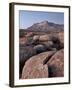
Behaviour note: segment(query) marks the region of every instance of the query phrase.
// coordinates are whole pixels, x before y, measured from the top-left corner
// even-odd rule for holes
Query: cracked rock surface
[[[54,54],[48,62],[47,61],[49,72],[49,77],[63,77],[64,75],[64,49],[62,49],[60,50]]]
[[[25,64],[25,66],[23,68],[22,75],[22,79],[26,79],[39,78],[48,78],[49,74],[48,69],[48,65],[46,63],[51,56],[56,52],[52,51],[49,51],[51,52],[44,52],[39,54],[32,57],[28,60],[27,61]]]

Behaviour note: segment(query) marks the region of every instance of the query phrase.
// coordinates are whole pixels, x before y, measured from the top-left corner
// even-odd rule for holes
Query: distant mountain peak
[[[56,24],[51,22],[49,22],[45,20],[37,23],[35,23],[31,26],[27,28],[27,30],[38,31],[51,31],[58,30],[56,31],[61,30],[63,29],[63,25]]]
[[[40,30],[46,30],[48,27],[48,21],[41,21],[43,22],[35,23],[30,27],[28,27],[29,31],[30,29],[33,30],[31,29]]]
[[[44,26],[44,25],[48,25],[48,21],[42,21],[38,23],[33,24],[35,25]]]
[[[40,26],[44,26],[48,27],[48,21],[43,21],[37,24]]]
[[[42,21],[38,24],[48,24],[48,21],[44,20],[46,21]]]

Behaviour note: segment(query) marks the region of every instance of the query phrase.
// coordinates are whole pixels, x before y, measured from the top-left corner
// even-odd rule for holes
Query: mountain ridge
[[[35,23],[31,26],[26,29],[21,29],[19,30],[32,31],[46,31],[44,32],[49,31],[53,31],[54,32],[59,31],[63,31],[64,29],[64,25],[62,24],[56,24],[52,22],[49,22],[45,20],[38,23]]]

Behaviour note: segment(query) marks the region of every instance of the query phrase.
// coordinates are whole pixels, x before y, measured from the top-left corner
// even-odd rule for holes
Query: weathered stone
[[[59,32],[58,37],[61,43],[64,44],[64,32]]]
[[[55,53],[47,63],[48,64],[49,72],[49,77],[63,77],[64,75],[64,50],[62,48],[61,50]]]
[[[43,42],[39,42],[46,47],[46,48],[51,49],[52,45],[53,47],[53,42],[51,41],[47,41]]]
[[[20,46],[21,45],[23,45],[27,43],[27,38],[25,37],[23,37],[19,39]]]
[[[57,49],[55,48],[50,48],[51,51],[57,51]]]
[[[33,36],[34,33],[33,32],[29,32],[24,36],[29,37]]]
[[[38,53],[36,54],[46,51],[46,47],[43,45],[39,44],[39,45],[34,46],[34,50]]]
[[[24,70],[24,73],[22,73],[22,79],[27,79],[40,78],[47,78],[48,76],[48,69],[47,65],[44,65],[40,64],[31,68],[26,67],[22,70]]]
[[[57,51],[57,48],[53,46],[55,46],[55,45],[52,41],[48,41],[46,42],[40,42],[40,44],[42,44],[46,51]]]
[[[34,41],[39,40],[39,35],[34,35],[33,38]]]
[[[39,41],[48,41],[49,40],[49,36],[47,35],[41,35],[39,39]]]
[[[26,62],[24,67],[23,68],[22,75],[22,79],[26,79],[37,78],[47,78],[48,76],[48,65],[47,67],[46,63],[48,60],[55,52],[49,51],[51,52],[47,52],[41,53],[32,57],[28,60]]]

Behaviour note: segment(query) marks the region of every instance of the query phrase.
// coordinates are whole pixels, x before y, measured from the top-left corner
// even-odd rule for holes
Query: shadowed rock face
[[[34,47],[33,49],[36,51],[37,54],[42,52],[46,51],[46,47],[43,45],[40,44],[35,46]]]
[[[46,63],[50,57],[51,56],[56,52],[50,51],[52,52],[47,52],[41,53],[32,57],[28,60],[27,61],[25,64],[25,66],[23,68],[22,75],[22,79],[26,79],[37,78],[47,78],[49,74],[48,71],[48,65],[47,67]]]
[[[63,77],[64,75],[64,50],[62,48],[61,50],[55,53],[47,63],[48,65],[49,73],[49,77]]]

